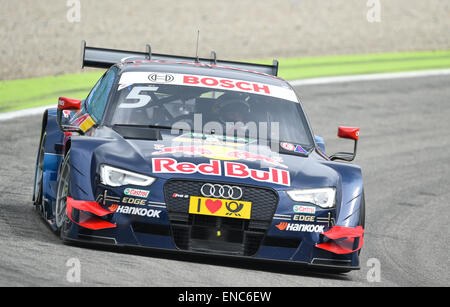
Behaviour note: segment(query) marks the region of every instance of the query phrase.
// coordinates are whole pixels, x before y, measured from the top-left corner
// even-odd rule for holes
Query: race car
[[[355,158],[359,131],[356,127],[338,127],[338,136],[354,141],[354,151],[326,156],[324,139],[314,135],[297,94],[289,83],[277,76],[278,62],[268,65],[216,60],[215,51],[210,59],[159,54],[153,54],[149,45],[146,53],[88,47],[83,41],[82,66],[107,69],[84,101],[60,97],[56,108],[45,110],[37,158],[33,202],[43,218],[65,242],[86,242],[127,247],[142,247],[200,254],[218,255],[303,264],[341,272],[359,269],[359,255],[363,242],[365,219],[364,189],[361,168],[350,163]]]

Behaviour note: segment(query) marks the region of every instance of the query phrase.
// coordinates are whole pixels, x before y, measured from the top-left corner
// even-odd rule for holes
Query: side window
[[[105,74],[95,86],[90,94],[87,98],[86,103],[88,111],[92,118],[97,122],[98,122],[102,119],[110,91],[114,82],[116,75],[116,68],[113,68]]]
[[[91,91],[85,101],[86,105],[90,105],[91,101],[92,103],[92,99],[94,96],[96,91],[104,77],[104,74],[100,79],[91,90]]]

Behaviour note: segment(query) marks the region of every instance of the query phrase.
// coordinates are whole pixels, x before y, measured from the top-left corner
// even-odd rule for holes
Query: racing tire
[[[70,149],[65,156],[62,164],[60,174],[58,180],[58,184],[55,209],[55,218],[56,232],[60,234],[61,239],[66,238],[65,234],[70,230],[73,223],[67,215],[67,197],[70,196]]]
[[[43,177],[44,159],[45,153],[46,133],[44,132],[41,137],[36,163],[35,172],[35,180],[34,187],[33,202],[35,209],[40,211],[41,214],[44,214],[45,209],[43,201]]]
[[[362,195],[360,210],[359,225],[363,227],[364,230],[365,228],[365,195],[363,190]],[[358,256],[360,256],[361,250],[361,248],[358,252]]]

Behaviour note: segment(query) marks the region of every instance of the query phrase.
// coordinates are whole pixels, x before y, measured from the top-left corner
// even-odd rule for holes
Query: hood
[[[125,138],[111,129],[105,127],[103,133],[114,139],[96,149],[95,154],[99,162],[164,179],[179,178],[186,178],[254,185],[259,185],[273,188],[277,190],[288,190],[294,188],[308,188],[332,186],[337,186],[339,179],[338,173],[332,168],[328,166],[330,162],[326,161],[313,151],[308,156],[278,153],[271,150],[270,146],[262,144],[257,144],[256,140],[190,133],[178,135],[173,135],[168,131],[161,131],[157,138],[151,139],[135,139]]]

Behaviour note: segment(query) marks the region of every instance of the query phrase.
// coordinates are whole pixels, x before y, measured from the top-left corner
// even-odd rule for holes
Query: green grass
[[[329,76],[382,73],[412,71],[433,69],[450,68],[450,50],[445,51],[425,52],[394,53],[359,55],[351,55],[327,57],[315,57],[295,58],[279,59],[280,65],[280,77],[290,80],[306,78],[311,78]]]
[[[0,112],[5,112],[34,107],[57,104],[58,97],[63,96],[80,99],[84,99],[103,73],[102,71],[88,73],[64,75],[29,79],[25,79],[6,81],[0,81]]]
[[[288,80],[329,76],[381,73],[450,68],[450,50],[445,51],[413,52],[354,55],[316,57],[283,58],[279,59],[280,65],[279,76]],[[94,84],[101,76],[103,71],[94,72],[28,79],[5,81],[0,81],[0,113],[34,107],[56,104],[59,96],[66,96],[72,98],[84,99]],[[263,63],[271,63],[271,61],[264,60],[256,62]]]

